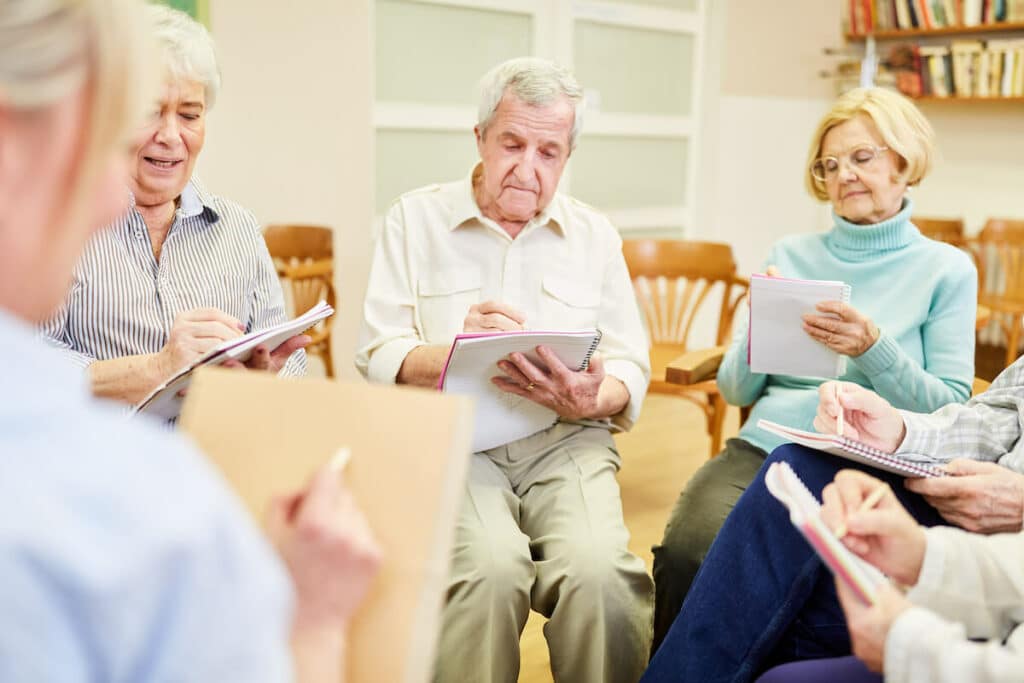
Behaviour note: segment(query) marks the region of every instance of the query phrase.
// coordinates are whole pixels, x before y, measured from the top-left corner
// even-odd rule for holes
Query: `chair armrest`
[[[333,266],[333,259],[322,259],[307,263],[302,263],[294,265],[286,264],[276,264],[279,276],[296,280],[332,274]]]
[[[714,378],[728,348],[726,345],[714,347],[687,352],[672,361],[666,366],[665,381],[673,384],[684,385],[694,384]]]

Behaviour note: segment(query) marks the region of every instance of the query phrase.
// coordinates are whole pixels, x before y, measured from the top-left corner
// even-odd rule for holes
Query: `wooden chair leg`
[[[322,356],[325,367],[326,376],[333,379],[334,375],[331,348],[331,339],[329,335],[323,342],[323,349]]]
[[[722,435],[724,420],[728,406],[725,400],[720,394],[716,394],[711,400],[711,412],[709,416],[709,421],[710,449],[709,458],[713,458],[720,453],[722,445]]]

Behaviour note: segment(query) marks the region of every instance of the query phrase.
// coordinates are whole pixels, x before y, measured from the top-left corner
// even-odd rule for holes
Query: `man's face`
[[[150,119],[139,132],[134,169],[132,175],[132,187],[138,203],[144,205],[160,204],[176,199],[187,185],[204,142],[206,113],[204,88],[201,84],[191,81],[172,81],[167,83]]]
[[[531,106],[507,94],[501,101],[485,132],[475,131],[483,171],[477,198],[484,215],[501,222],[524,223],[539,214],[552,199],[570,155],[570,138],[575,113],[572,105],[565,97],[547,106]]]

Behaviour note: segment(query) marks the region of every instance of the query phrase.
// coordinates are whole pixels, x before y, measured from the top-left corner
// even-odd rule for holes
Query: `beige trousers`
[[[519,670],[519,639],[531,607],[549,619],[544,628],[555,682],[636,683],[645,667],[650,647],[653,585],[641,559],[629,553],[616,474],[621,461],[607,429],[560,423],[536,435],[473,456],[465,501],[460,512],[435,676],[440,683],[515,683]]]

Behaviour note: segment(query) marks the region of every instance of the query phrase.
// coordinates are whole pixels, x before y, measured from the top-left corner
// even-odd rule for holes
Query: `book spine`
[[[602,337],[602,332],[598,330],[581,364],[578,371],[585,371],[589,366],[590,361],[593,355],[597,350],[600,344]]]

